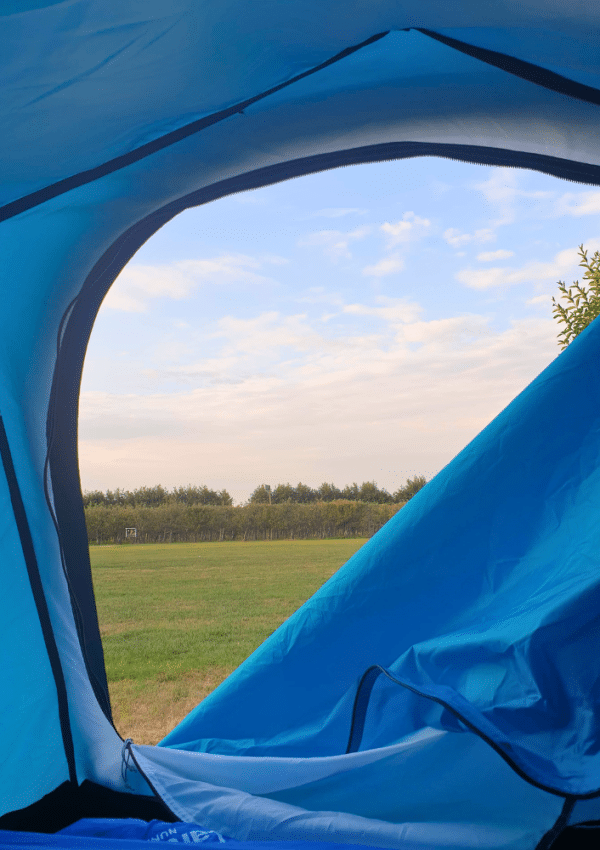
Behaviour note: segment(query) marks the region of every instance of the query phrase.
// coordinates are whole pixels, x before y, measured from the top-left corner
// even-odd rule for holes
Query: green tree
[[[321,501],[326,502],[330,502],[341,498],[342,494],[341,490],[332,483],[323,482],[317,491],[317,498]]]
[[[277,504],[296,501],[295,495],[295,488],[288,483],[286,484],[278,484],[272,492],[272,503]]]
[[[314,502],[316,498],[316,492],[311,488],[307,485],[299,482],[295,489],[295,501],[299,503],[305,503]]]
[[[357,483],[355,482],[351,485],[347,485],[343,490],[341,495],[342,499],[353,501],[357,501],[359,499],[360,489]]]
[[[253,504],[262,504],[269,503],[269,491],[267,490],[265,485],[259,485],[253,492],[249,498],[249,502]]]
[[[368,503],[388,503],[392,501],[391,495],[384,490],[380,490],[375,481],[363,482],[360,488],[358,499],[361,501]]]
[[[92,491],[85,491],[83,494],[83,503],[85,508],[92,506],[98,505],[102,505],[106,504],[106,498],[104,492],[97,490]]]
[[[143,486],[133,491],[133,496],[134,504],[149,507],[156,507],[163,504],[167,501],[167,491],[160,485],[156,485],[151,487]],[[118,495],[125,496],[122,491],[117,490],[115,493],[115,500]],[[110,494],[107,490],[107,496]]]
[[[416,476],[413,478],[408,478],[405,485],[397,490],[394,494],[393,497],[394,502],[402,502],[410,500],[427,482],[427,479],[423,476]]]
[[[564,282],[558,280],[558,287],[562,294],[559,298],[563,298],[567,302],[566,306],[559,304],[553,296],[552,301],[554,306],[553,315],[559,323],[565,324],[565,328],[558,335],[559,346],[563,349],[600,314],[600,252],[596,251],[590,260],[588,254],[583,245],[579,245],[580,266],[585,269],[583,276],[583,281],[589,281],[589,287],[581,286],[577,280],[568,290]]]

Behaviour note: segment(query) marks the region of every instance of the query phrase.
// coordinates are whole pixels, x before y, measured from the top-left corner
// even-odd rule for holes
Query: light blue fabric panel
[[[133,747],[136,761],[175,814],[185,821],[191,820],[239,840],[283,840],[330,841],[395,848],[466,850],[484,847],[497,850],[531,850],[554,824],[561,811],[564,799],[536,788],[519,777],[487,744],[471,732],[444,732],[428,728],[394,746],[345,755],[305,759],[215,755],[147,747]]]
[[[588,793],[600,787],[600,764],[595,743],[600,737],[597,712],[600,653],[597,614],[600,604],[600,532],[594,507],[600,495],[600,388],[597,371],[600,354],[600,323],[596,322],[580,335],[540,376],[225,682],[167,736],[162,745],[209,752],[307,756],[343,753],[348,739],[354,695],[360,675],[373,663],[389,668],[397,677],[470,712],[500,742],[512,740],[511,758],[534,780],[569,793]],[[368,708],[365,746],[384,746],[419,728],[424,720],[396,684]]]
[[[62,566],[59,544],[51,512],[52,492],[47,503],[44,488],[44,472],[47,448],[46,421],[61,318],[102,249],[102,228],[94,229],[98,208],[107,191],[100,182],[82,188],[79,197],[63,196],[1,225],[0,264],[3,279],[14,281],[5,296],[10,308],[0,312],[0,406],[21,495],[24,502],[45,597],[67,690],[70,731],[74,744],[76,770],[79,781],[88,778],[120,791],[126,790],[121,775],[122,742],[95,700],[80,648],[68,588]],[[52,725],[57,715],[57,688],[51,673],[46,686],[39,670],[48,668],[47,653],[43,643],[31,643],[40,628],[35,611],[35,628],[26,617],[13,619],[14,629],[0,634],[0,652],[12,654],[17,646],[30,647],[27,653],[17,656],[27,681],[39,682],[39,693],[32,697],[50,732],[42,734],[33,721],[28,725],[18,710],[14,715],[19,731],[6,745],[21,774],[17,783],[6,771],[8,785],[21,795],[21,784],[29,789],[30,798],[17,806],[9,793],[1,800],[7,811],[30,804],[66,779],[63,742]],[[51,769],[40,769],[38,780],[22,768],[37,740],[44,745],[33,758],[50,759]],[[16,681],[0,697],[19,705],[24,693]],[[14,560],[15,532],[0,552],[1,562],[8,565]],[[131,789],[140,794],[153,794],[142,779]],[[12,508],[6,502],[3,515],[8,528],[12,528]],[[110,223],[110,241],[119,221]],[[5,604],[12,605],[9,596],[2,596]]]
[[[5,476],[0,464],[0,621],[0,668],[2,675],[0,690],[0,717],[2,721],[2,744],[0,760],[0,814],[29,805],[67,779],[68,771],[63,748],[57,708],[56,690],[24,560],[20,540],[14,520]]]

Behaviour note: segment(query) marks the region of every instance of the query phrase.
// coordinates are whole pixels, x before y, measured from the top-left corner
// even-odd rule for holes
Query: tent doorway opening
[[[274,629],[268,606],[279,605],[279,622],[288,617],[359,545],[399,508],[381,503],[361,525],[335,526],[331,535],[346,538],[316,558],[323,567],[288,597],[255,588],[256,627],[252,636],[234,624],[233,610],[249,603],[235,596],[213,545],[331,536],[309,528],[300,510],[282,531],[273,520],[255,519],[251,532],[234,516],[236,508],[258,500],[260,487],[302,483],[315,491],[326,481],[343,491],[367,481],[393,496],[412,476],[433,477],[559,353],[550,302],[557,280],[577,275],[576,245],[594,235],[580,226],[589,190],[541,174],[427,158],[342,168],[233,196],[180,214],[142,247],[114,283],[98,317],[87,355],[81,395],[79,448],[82,484],[88,496],[113,494],[116,504],[110,510],[87,497],[87,516],[101,627],[117,728],[139,742],[155,743]],[[167,498],[178,489],[182,503],[187,485],[209,494],[189,520]],[[194,612],[207,583],[223,585],[202,625]],[[158,585],[176,575],[185,592],[167,603]],[[228,548],[228,565],[260,570],[254,558]],[[288,568],[301,574],[313,557],[308,547]],[[140,509],[125,494],[144,491],[148,501]],[[188,571],[186,546],[199,544]],[[271,547],[269,557],[279,562],[290,557]],[[176,553],[163,543],[182,543]]]

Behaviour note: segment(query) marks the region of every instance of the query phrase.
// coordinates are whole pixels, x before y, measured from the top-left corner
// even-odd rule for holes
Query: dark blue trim
[[[549,850],[556,840],[566,827],[570,816],[576,802],[576,797],[567,796],[560,814],[557,820],[553,826],[542,838],[534,850]]]
[[[576,81],[542,67],[518,58],[486,48],[479,47],[427,29],[418,28],[419,32],[461,52],[529,82],[560,94],[596,105],[600,105],[600,91],[593,87]]]
[[[15,519],[30,583],[57,691],[58,711],[64,749],[68,767],[70,781],[76,784],[77,780],[73,742],[69,715],[67,691],[60,658],[53,631],[28,521],[19,486],[2,417],[0,415],[0,458],[3,465]]]
[[[366,716],[371,694],[374,685],[382,670],[379,666],[372,666],[365,671],[358,685],[353,708],[350,732],[346,753],[358,752],[360,746],[366,720]]]
[[[480,729],[449,702],[440,697],[435,696],[397,678],[384,668],[379,665],[372,665],[363,675],[358,685],[354,705],[348,744],[346,753],[356,752],[361,744],[369,701],[376,679],[382,674],[392,682],[402,687],[418,696],[440,705],[460,721],[464,726],[483,740],[509,765],[514,772],[530,784],[546,792],[556,796],[574,801],[578,799],[587,799],[599,796],[599,791],[579,795],[571,794],[540,782],[531,777],[488,735]]]
[[[134,150],[115,158],[96,167],[71,176],[0,207],[0,221],[6,220],[62,194],[128,166],[205,129],[235,114],[241,113],[245,108],[317,72],[363,48],[383,38],[389,31],[375,35],[356,45],[349,47],[322,63],[302,73],[287,81],[235,105],[181,127]]]
[[[56,362],[48,409],[46,428],[47,451],[44,469],[44,494],[57,534],[63,571],[68,586],[72,611],[83,658],[91,685],[99,705],[109,721],[113,723],[103,650],[93,589],[90,559],[86,534],[85,545],[78,545],[73,553],[74,536],[72,529],[82,525],[72,521],[83,509],[79,495],[80,487],[78,477],[75,486],[71,480],[64,493],[64,475],[54,481],[51,472],[51,459],[54,459],[54,468],[61,465],[61,446],[55,442],[56,426],[60,419],[60,406],[69,408],[68,401],[61,397],[62,383],[56,379],[64,368],[64,359],[71,356],[70,345],[64,345],[66,325],[79,298],[75,298],[68,306],[59,327],[57,338]],[[61,529],[55,509],[54,487],[56,487],[56,499],[61,505],[61,514],[71,516],[70,527],[66,534],[61,534]]]

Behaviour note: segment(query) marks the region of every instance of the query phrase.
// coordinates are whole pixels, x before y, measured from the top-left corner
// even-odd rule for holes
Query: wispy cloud
[[[394,223],[390,222],[386,222],[380,226],[380,230],[387,235],[388,248],[392,248],[399,244],[409,243],[425,236],[431,225],[430,220],[417,216],[412,210],[404,213],[402,219]]]
[[[397,253],[385,257],[375,264],[367,266],[362,269],[362,274],[366,276],[381,277],[400,272],[405,268],[405,260]]]
[[[500,287],[508,287],[523,283],[542,284],[555,283],[568,273],[572,274],[576,269],[578,261],[577,250],[569,248],[557,253],[550,262],[530,261],[519,268],[512,267],[466,268],[459,271],[455,274],[455,278],[464,285],[472,289],[483,290]]]
[[[351,259],[352,255],[349,246],[352,242],[363,239],[372,232],[372,226],[366,225],[350,231],[330,230],[322,230],[308,235],[299,239],[297,244],[301,247],[310,247],[317,246],[323,248],[326,255],[333,263],[343,259]]]
[[[130,264],[125,267],[114,283],[105,300],[104,306],[114,310],[129,312],[145,312],[152,299],[163,297],[179,300],[189,297],[201,284],[219,285],[237,283],[260,284],[272,282],[272,278],[260,274],[256,271],[266,263],[278,265],[288,263],[287,259],[272,254],[259,258],[238,254],[224,254],[211,259],[185,260],[167,265],[142,265]]]
[[[529,306],[540,307],[547,309],[551,307],[552,303],[552,297],[549,293],[547,294],[538,295],[526,300],[525,304]]]
[[[388,323],[394,329],[403,324],[415,322],[421,314],[423,309],[417,302],[380,296],[376,298],[377,306],[357,303],[344,305],[342,313],[363,316],[371,316],[376,317]]]
[[[509,250],[501,249],[500,250],[488,252],[482,252],[477,255],[477,260],[483,262],[487,262],[504,259],[507,259],[514,256],[514,252]]]
[[[554,323],[547,319],[520,320],[501,332],[492,331],[487,317],[477,314],[430,321],[422,320],[419,305],[387,300],[372,304],[347,304],[343,311],[349,316],[369,315],[381,319],[383,332],[330,340],[314,333],[301,316],[261,315],[242,322],[227,320],[220,327],[229,359],[218,354],[194,364],[195,372],[209,379],[180,392],[118,395],[83,392],[81,402],[80,454],[89,486],[114,487],[117,468],[121,486],[137,486],[147,478],[171,486],[191,479],[226,487],[241,501],[263,480],[303,480],[315,485],[326,479],[346,483],[349,477],[364,481],[373,477],[373,446],[384,445],[389,464],[378,478],[380,486],[395,487],[407,476],[393,470],[418,470],[429,476],[443,466],[505,406],[557,352]],[[271,352],[277,343],[295,347],[300,356],[277,361],[268,375],[246,371],[250,346]]]
[[[553,209],[553,214],[558,217],[563,215],[576,216],[594,215],[600,213],[600,190],[592,190],[576,193],[566,193],[559,197],[555,203]]]
[[[448,244],[455,248],[460,248],[471,243],[483,243],[496,240],[496,235],[491,228],[484,228],[476,230],[474,233],[461,233],[457,228],[448,228],[443,232],[443,237]]]
[[[517,199],[526,198],[532,200],[549,200],[555,195],[554,191],[529,190],[522,188],[522,178],[515,169],[499,167],[493,169],[491,174],[487,181],[474,184],[474,188],[482,193],[488,204],[494,208],[499,217],[494,223],[495,227],[512,223],[517,215],[516,206]]]

